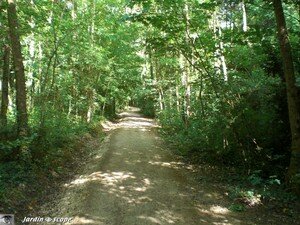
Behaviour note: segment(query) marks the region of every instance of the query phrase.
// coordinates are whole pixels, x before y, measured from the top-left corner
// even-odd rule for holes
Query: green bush
[[[289,156],[283,152],[288,146],[285,144],[289,134],[283,131],[287,129],[287,126],[280,114],[279,107],[281,98],[278,98],[283,88],[278,79],[268,77],[260,70],[252,71],[252,75],[245,80],[244,74],[238,73],[232,75],[232,86],[225,85],[220,87],[223,93],[217,98],[211,94],[207,94],[203,100],[205,107],[205,114],[202,112],[200,103],[196,101],[192,107],[193,114],[190,116],[187,128],[177,109],[168,108],[157,115],[162,126],[162,130],[171,142],[175,143],[179,147],[181,154],[197,156],[212,162],[217,161],[224,164],[239,167],[244,171],[261,169],[265,172],[266,176],[275,174],[268,174],[275,171],[279,173],[286,164]]]

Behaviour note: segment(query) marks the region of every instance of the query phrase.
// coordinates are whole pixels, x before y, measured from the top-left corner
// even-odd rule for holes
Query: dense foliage
[[[0,162],[0,174],[0,184],[13,174],[12,184],[30,182],[25,171],[53,170],[58,173],[64,163],[62,159],[73,153],[63,149],[77,136],[85,133],[104,117],[113,118],[118,110],[130,104],[139,106],[146,115],[157,117],[162,126],[162,131],[166,138],[175,144],[178,153],[192,157],[195,161],[208,160],[213,163],[235,167],[248,174],[268,179],[276,177],[283,181],[291,158],[290,147],[299,153],[299,132],[293,136],[290,131],[300,125],[290,126],[292,116],[288,109],[287,96],[290,86],[285,84],[288,76],[284,66],[288,62],[294,66],[294,89],[299,89],[300,52],[299,1],[284,1],[283,6],[293,58],[287,61],[276,35],[276,20],[272,1],[231,0],[227,1],[191,0],[56,0],[49,1],[29,0],[7,0],[0,3],[0,20],[1,90]],[[299,164],[296,172],[293,168],[293,182],[299,182]],[[0,198],[6,194],[0,189]]]
[[[136,54],[135,42],[137,38],[137,28],[126,22],[123,15],[122,4],[118,1],[95,3],[95,1],[80,1],[72,3],[71,1],[31,1],[29,5],[27,1],[18,1],[19,32],[21,37],[22,49],[26,74],[26,82],[30,135],[37,135],[53,144],[54,139],[58,139],[76,131],[77,127],[105,115],[113,116],[115,112],[115,105],[124,106],[129,101],[133,88],[139,84],[139,58]],[[11,136],[15,135],[13,131],[16,113],[14,83],[14,74],[11,67],[9,82],[8,124],[6,128],[2,127],[1,132]],[[2,46],[9,44],[7,37],[7,25],[4,12],[8,4],[1,2],[1,14],[1,42]]]
[[[190,155],[197,159],[208,159],[212,162],[217,162],[241,168],[243,172],[261,171],[260,176],[267,178],[274,175],[279,176],[283,181],[287,166],[289,165],[291,136],[287,106],[285,80],[278,40],[276,34],[276,22],[272,2],[264,1],[157,1],[137,1],[132,1],[135,7],[130,20],[144,24],[143,34],[145,47],[144,52],[145,56],[144,89],[140,94],[140,106],[148,115],[155,114],[159,118],[164,132],[169,136],[171,141],[177,144],[179,152],[185,155]],[[290,0],[284,4],[284,8],[292,49],[297,84],[299,88],[299,33],[299,17],[298,10],[299,4]],[[157,104],[155,108],[151,107],[153,103]]]
[[[116,105],[121,109],[128,103],[136,88],[141,82],[139,71],[141,59],[136,53],[141,47],[137,45],[138,33],[138,27],[126,21],[124,13],[124,1],[32,1],[22,0],[16,2],[19,39],[21,43],[26,82],[26,96],[22,95],[27,102],[28,121],[27,134],[20,133],[18,115],[20,115],[17,105],[19,100],[17,94],[16,81],[18,77],[13,63],[15,59],[13,54],[7,55],[15,46],[11,41],[8,19],[9,7],[13,1],[1,1],[0,6],[0,33],[1,57],[9,59],[5,61],[1,59],[0,76],[5,77],[5,66],[9,68],[7,76],[8,80],[7,106],[1,108],[0,148],[0,197],[2,202],[1,207],[13,207],[10,201],[18,197],[19,188],[33,185],[33,181],[45,176],[53,177],[52,174],[60,174],[64,168],[71,162],[78,149],[72,147],[77,141],[76,136],[81,136],[87,132],[95,133],[99,122],[105,117],[111,118],[115,116]],[[6,93],[2,91],[2,104],[4,106]]]

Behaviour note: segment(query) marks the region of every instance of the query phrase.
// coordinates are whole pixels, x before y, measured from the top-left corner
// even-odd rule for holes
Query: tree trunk
[[[228,80],[228,76],[227,67],[224,54],[224,46],[223,42],[221,38],[222,38],[221,27],[219,27],[219,35],[220,41],[219,45],[220,51],[220,57],[222,68],[224,80],[226,83]]]
[[[94,94],[93,90],[88,90],[86,93],[88,103],[87,112],[87,116],[86,114],[87,121],[85,122],[90,123],[92,121],[94,109],[93,103],[94,105]]]
[[[191,108],[190,101],[191,95],[190,76],[190,71],[189,64],[185,58],[184,60],[184,56],[182,56],[182,60],[183,76],[183,83],[185,87],[185,99],[184,103],[185,113],[185,126],[188,127],[189,123],[189,119],[191,112]],[[184,9],[185,16],[186,34],[185,33],[186,44],[189,44],[190,30],[190,22],[189,7],[187,3],[188,2],[185,2]],[[192,55],[192,65],[193,63],[193,53]]]
[[[150,77],[153,82],[154,78],[154,72],[153,65],[152,52],[151,45],[149,48],[148,55],[149,53],[149,57],[150,71]]]
[[[179,114],[180,110],[180,97],[179,90],[179,86],[180,85],[176,84],[175,95],[176,93],[176,105],[177,111]]]
[[[188,64],[186,61],[185,66],[186,70],[184,79],[185,89],[185,106],[187,119],[186,122],[187,124],[185,125],[188,125],[188,120],[190,116],[191,112],[191,105],[190,101],[191,97],[191,93],[190,78],[190,69]]]
[[[183,104],[182,104],[184,112],[182,113],[184,114],[183,117],[182,117],[186,127],[187,128],[189,124],[190,110],[190,101],[191,91],[189,77],[189,69],[188,64],[185,59],[183,55],[180,55],[180,65],[182,76],[181,74],[181,79],[182,85],[185,89],[183,101]]]
[[[220,74],[222,73],[224,81],[227,82],[228,80],[228,75],[226,62],[224,54],[224,44],[222,38],[222,30],[218,16],[217,11],[215,11],[213,15],[213,26],[216,42],[216,50],[215,55],[216,59],[214,65],[215,63],[215,68],[216,74]]]
[[[3,66],[2,88],[2,95],[1,108],[0,119],[2,128],[5,130],[7,126],[7,117],[8,105],[9,101],[8,94],[9,94],[8,89],[9,78],[10,70],[9,65],[10,67],[10,49],[8,45],[5,45],[4,47]]]
[[[26,94],[25,73],[24,69],[23,60],[19,35],[18,30],[18,22],[17,18],[16,5],[14,0],[8,0],[8,11],[7,9],[8,17],[8,21],[9,31],[11,42],[11,46],[13,58],[16,77],[16,101],[17,115],[18,135],[19,137],[26,136],[28,132],[28,122],[27,111]]]
[[[247,21],[247,16],[245,4],[244,0],[242,0],[241,4],[243,16],[243,31],[246,32],[247,32],[248,28]]]
[[[159,101],[160,111],[163,111],[165,109],[164,102],[164,95],[163,91],[161,87],[158,88],[159,97]]]
[[[155,73],[153,73],[153,78],[154,76],[153,83],[153,84],[156,88],[156,90],[158,94],[158,100],[160,112],[164,110],[164,98],[163,87],[161,85],[159,81],[160,81],[162,74],[161,68],[157,59],[156,57],[154,62],[155,68]]]
[[[290,164],[287,176],[287,181],[291,182],[295,175],[300,174],[300,97],[300,91],[296,84],[295,75],[292,57],[292,53],[291,46],[289,41],[283,9],[281,0],[273,0],[274,10],[277,24],[278,36],[280,45],[280,49],[283,63],[285,78],[286,85],[288,106],[290,127],[291,131],[292,140],[291,147],[291,155]],[[296,192],[300,192],[300,188],[299,183],[293,185]]]

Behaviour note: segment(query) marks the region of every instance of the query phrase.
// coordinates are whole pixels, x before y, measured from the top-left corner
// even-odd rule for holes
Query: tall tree
[[[300,91],[296,84],[295,73],[292,56],[292,52],[288,34],[281,0],[273,0],[274,10],[277,24],[278,36],[280,44],[280,50],[283,63],[285,78],[286,85],[289,116],[290,126],[292,138],[291,149],[291,156],[289,169],[288,174],[288,180],[292,179],[295,175],[300,174],[300,97]],[[297,190],[299,192],[299,183],[298,185]]]
[[[243,16],[243,31],[246,32],[248,30],[247,19],[246,5],[244,0],[241,1],[241,5]]]
[[[182,82],[185,87],[184,109],[185,119],[184,117],[185,126],[188,127],[189,123],[189,119],[191,112],[191,94],[190,75],[190,69],[189,64],[182,54],[181,66],[182,68]],[[188,45],[191,34],[190,33],[190,14],[189,6],[187,2],[184,2],[184,9],[185,31],[185,44]],[[193,61],[193,59],[190,60]]]
[[[27,112],[26,91],[25,74],[22,54],[18,26],[18,19],[16,9],[16,5],[15,0],[7,0],[8,4],[8,11],[7,9],[8,17],[9,36],[10,35],[12,53],[16,78],[16,98],[17,118],[18,132],[18,136],[26,136],[28,132],[28,119]]]
[[[2,94],[1,109],[0,118],[1,124],[3,128],[6,128],[7,124],[7,119],[8,101],[9,101],[8,96],[8,90],[9,76],[10,70],[9,66],[10,62],[10,49],[8,45],[5,45],[4,47],[3,66],[2,86]]]

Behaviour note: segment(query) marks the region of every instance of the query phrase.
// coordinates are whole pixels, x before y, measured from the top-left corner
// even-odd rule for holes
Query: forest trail
[[[217,224],[256,224],[259,219],[244,213],[235,213],[228,210],[229,203],[221,192],[211,183],[195,181],[195,175],[199,173],[193,166],[185,164],[176,157],[172,156],[164,147],[156,132],[156,125],[153,120],[142,117],[136,109],[121,114],[122,118],[117,125],[117,129],[113,130],[108,140],[105,144],[106,151],[101,160],[95,159],[95,165],[88,164],[84,174],[66,185],[66,190],[61,199],[55,199],[59,203],[53,213],[57,216],[70,216],[75,218],[70,224],[121,225],[165,225],[169,224],[184,225]],[[266,224],[266,221],[260,223]]]

